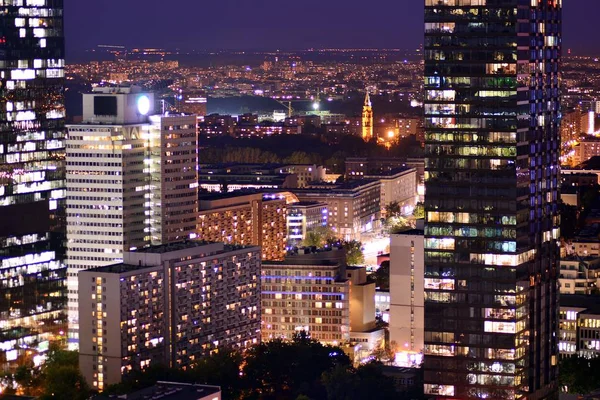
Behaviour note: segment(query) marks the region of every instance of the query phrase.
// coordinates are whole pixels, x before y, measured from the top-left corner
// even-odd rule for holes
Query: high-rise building
[[[31,1],[6,0],[2,2],[2,27],[0,73],[1,77],[0,130],[0,264],[2,268],[0,291],[0,363],[20,362],[25,353],[43,352],[49,342],[66,331],[64,312],[66,303],[65,292],[66,267],[64,261],[65,219],[65,141],[63,0]]]
[[[368,91],[366,94],[362,112],[362,138],[366,141],[370,141],[373,137],[373,128],[374,126],[372,105]]]
[[[153,115],[153,95],[144,93],[136,86],[98,87],[83,96],[83,123],[68,126],[69,136],[67,143],[67,224],[68,288],[69,348],[77,349],[78,287],[77,275],[80,270],[107,265],[122,261],[123,252],[147,246],[183,240],[195,234],[198,198],[196,133],[195,116],[179,115]]]
[[[557,397],[558,262],[559,214],[557,209],[560,141],[559,128],[559,65],[561,46],[561,0],[425,0],[425,130],[426,173],[425,280],[439,280],[440,284],[425,289],[425,343],[424,372],[425,394],[440,398],[553,399]]]
[[[146,150],[145,132],[149,127],[147,115],[151,109],[138,110],[136,105],[138,101],[145,107],[152,104],[151,95],[144,94],[136,87],[98,87],[90,94],[83,95],[83,120],[81,124],[68,126],[69,137],[67,143],[67,224],[68,290],[69,348],[77,349],[77,320],[78,316],[77,275],[79,270],[111,264],[122,261],[123,251],[143,247],[151,242],[145,230],[146,210],[145,186],[150,184],[145,168]]]
[[[389,330],[390,342],[395,342],[395,365],[409,367],[419,366],[422,361],[422,355],[424,343],[424,301],[423,292],[426,287],[424,277],[424,244],[422,220],[419,221],[417,229],[410,229],[391,235],[390,240],[390,292],[389,315]],[[427,283],[430,287],[438,289],[444,284],[444,280],[439,278],[435,279],[428,278]]]
[[[147,137],[150,165],[151,184],[149,188],[150,200],[150,231],[152,244],[160,244],[180,241],[190,237],[196,230],[196,221],[198,210],[198,161],[196,115],[167,114],[150,116],[150,127]]]
[[[260,338],[260,275],[261,265],[260,248],[249,246],[235,246],[191,240],[164,245],[154,246],[123,254],[123,262],[85,270],[79,274],[80,368],[89,384],[100,390],[111,384],[120,382],[122,375],[133,370],[140,370],[152,364],[161,364],[176,368],[186,367],[201,357],[223,347],[245,348],[257,343]]]

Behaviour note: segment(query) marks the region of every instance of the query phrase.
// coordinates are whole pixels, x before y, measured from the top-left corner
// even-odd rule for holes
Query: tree
[[[385,224],[385,228],[388,233],[395,233],[412,227],[411,223],[408,219],[401,216],[393,216],[386,219]]]
[[[224,398],[231,399],[239,398],[243,388],[242,382],[240,378],[240,374],[243,358],[241,353],[226,349],[223,349],[207,357],[202,358],[191,367],[190,374],[194,382],[221,386]]]
[[[321,377],[323,373],[332,369],[339,365],[349,367],[351,362],[349,358],[339,347],[327,346],[313,340],[305,333],[301,332],[290,342],[279,340],[264,342],[252,348],[246,353],[243,371],[247,389],[243,398],[252,398],[286,400],[295,400],[300,394],[315,399],[321,399],[325,397],[325,389],[321,381]]]
[[[424,205],[422,202],[418,202],[415,206],[414,210],[413,211],[413,215],[416,219],[420,219],[425,217]]]
[[[577,207],[566,204],[564,202],[560,201],[558,205],[561,218],[560,219],[560,230],[561,236],[565,239],[570,239],[574,237],[577,228],[578,218],[578,211]]]
[[[371,276],[375,279],[376,287],[380,290],[385,291],[389,291],[390,273],[390,261],[386,261],[388,260],[382,262],[379,268]]]
[[[400,206],[398,202],[394,201],[385,206],[386,216],[387,218],[401,216],[402,211]]]
[[[307,231],[306,237],[302,243],[303,246],[308,247],[313,247],[322,248],[329,243],[337,240],[335,233],[332,229],[326,226],[321,226]]]
[[[41,371],[43,382],[43,393],[40,398],[43,400],[49,399],[62,400],[83,400],[88,398],[91,392],[90,388],[79,370],[79,354],[75,351],[69,351],[63,350],[56,344],[51,344],[46,361],[42,367]]]
[[[344,241],[342,244],[346,254],[346,263],[351,266],[364,265],[365,259],[363,252],[362,244],[360,241],[352,240],[350,241]]]
[[[561,359],[559,365],[559,386],[568,393],[584,395],[598,389],[600,380],[600,358],[596,358],[588,359],[584,357],[574,356]]]
[[[381,363],[374,362],[355,368],[339,366],[323,374],[322,381],[325,386],[328,400],[361,400],[375,397],[378,399],[388,399],[390,400],[399,398],[392,378],[388,377],[383,374],[383,366]]]

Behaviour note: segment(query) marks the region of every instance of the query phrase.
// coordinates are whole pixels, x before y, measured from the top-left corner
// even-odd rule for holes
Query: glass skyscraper
[[[561,44],[561,0],[425,0],[425,113],[426,135],[425,318],[424,379],[426,395],[436,398],[478,399],[534,399],[557,398],[557,348],[559,217],[557,209],[559,165],[559,75]]]
[[[22,361],[22,357],[34,357],[47,349],[49,341],[56,339],[66,331],[65,308],[66,304],[64,251],[65,229],[64,201],[65,196],[64,65],[63,0],[0,0],[0,265],[0,364]]]

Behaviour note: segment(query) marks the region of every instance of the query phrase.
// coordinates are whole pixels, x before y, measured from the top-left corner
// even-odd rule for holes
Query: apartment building
[[[361,233],[372,231],[380,226],[381,206],[381,183],[377,180],[364,179],[337,185],[321,185],[305,189],[291,189],[301,202],[319,202],[327,204],[328,214],[328,223],[341,239],[349,240],[356,239],[360,240]]]
[[[202,195],[199,202],[199,210],[197,224],[197,237],[205,240],[236,244],[261,246],[262,251],[262,259],[267,260],[282,260],[285,255],[287,240],[287,223],[286,219],[287,209],[285,197],[258,193],[238,192],[230,193],[214,193]]]
[[[390,256],[390,289],[389,312],[389,329],[390,341],[397,343],[395,362],[397,366],[412,367],[419,366],[422,360],[425,336],[424,327],[424,287],[441,289],[452,286],[454,281],[441,276],[437,278],[424,278],[424,239],[423,220],[417,223],[417,229],[412,229],[391,235]]]
[[[350,283],[344,274],[345,258],[342,250],[332,250],[325,252],[301,254],[278,262],[267,261],[263,263],[261,275],[262,329],[262,340],[281,339],[291,339],[295,333],[302,331],[308,332],[312,338],[323,343],[338,344],[350,341]]]
[[[173,367],[186,367],[202,356],[222,347],[245,348],[260,341],[260,248],[250,246],[236,246],[192,240],[188,241],[150,247],[134,252],[124,252],[122,263],[84,270],[79,273],[80,368],[88,383],[100,391],[108,385],[120,382],[123,375],[132,370],[140,370],[153,364],[160,363]]]
[[[589,295],[595,293],[598,289],[598,279],[600,272],[600,258],[597,256],[581,256],[575,254],[561,257],[559,281],[561,294],[570,294]]]

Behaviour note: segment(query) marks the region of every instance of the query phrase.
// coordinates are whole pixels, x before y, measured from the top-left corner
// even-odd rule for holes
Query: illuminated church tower
[[[366,95],[362,113],[362,137],[366,142],[370,141],[373,137],[373,114],[372,105],[369,94],[367,91]]]

